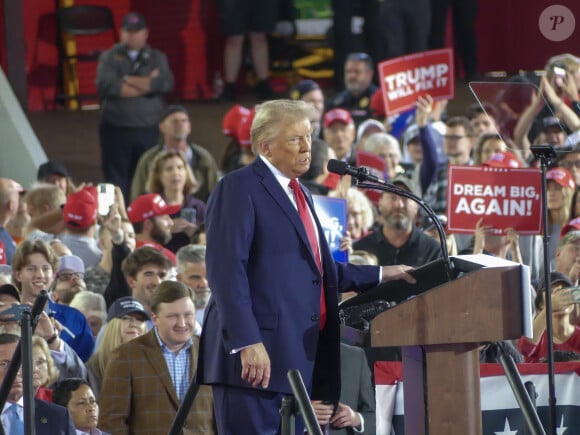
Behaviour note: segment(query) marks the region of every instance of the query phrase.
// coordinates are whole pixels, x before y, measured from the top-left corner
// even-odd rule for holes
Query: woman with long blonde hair
[[[86,364],[88,380],[97,399],[100,393],[102,379],[108,363],[113,351],[120,346],[142,335],[147,331],[147,327],[146,323],[150,318],[141,303],[132,297],[124,297],[116,300],[110,308],[108,314],[108,323],[105,325],[101,341],[99,345]]]

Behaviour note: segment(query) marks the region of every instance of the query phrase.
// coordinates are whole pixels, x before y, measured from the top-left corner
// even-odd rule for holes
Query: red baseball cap
[[[249,116],[243,116],[238,125],[237,134],[237,139],[241,146],[245,148],[250,148],[251,144],[251,128],[255,114],[255,110],[251,108]]]
[[[175,214],[181,209],[181,205],[168,205],[160,195],[155,193],[148,194],[145,194],[138,197],[131,203],[127,210],[128,217],[132,223],[141,222],[147,219],[158,216]]]
[[[567,223],[562,229],[560,234],[560,238],[564,237],[568,232],[572,231],[576,231],[580,230],[580,217],[576,217]]]
[[[222,130],[225,135],[235,139],[244,147],[249,147],[251,140],[251,134],[250,136],[251,127],[255,113],[255,109],[249,109],[240,105],[235,105],[225,115],[222,122]]]
[[[546,179],[554,181],[563,187],[567,187],[575,190],[575,182],[573,177],[569,171],[564,168],[558,167],[549,170],[546,174]]]
[[[501,151],[491,155],[491,156],[487,161],[482,164],[485,166],[495,167],[502,168],[520,168],[521,164],[516,155],[508,151]]]
[[[63,209],[63,217],[65,225],[69,228],[74,229],[85,229],[95,224],[97,215],[97,195],[95,187],[87,187],[77,192],[71,193],[68,197]]]
[[[352,124],[353,122],[350,112],[344,109],[340,108],[336,108],[327,112],[324,116],[323,120],[323,124],[324,128],[328,128],[331,124],[338,121],[347,124]]]

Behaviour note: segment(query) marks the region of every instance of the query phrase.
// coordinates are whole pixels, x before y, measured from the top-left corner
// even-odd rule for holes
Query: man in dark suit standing
[[[66,408],[39,400],[35,398],[35,429],[37,435],[75,435],[76,432],[69,414]],[[15,379],[0,417],[5,434],[24,434],[23,395],[22,375],[19,373]],[[0,383],[3,381],[9,364],[16,350],[20,337],[14,334],[2,333],[0,336]]]
[[[333,260],[314,209],[310,194],[295,180],[309,169],[311,144],[311,106],[302,101],[278,100],[263,103],[257,111],[251,128],[252,148],[257,157],[251,165],[229,174],[220,181],[209,199],[206,218],[207,228],[206,264],[213,299],[207,308],[200,346],[198,382],[213,385],[216,419],[220,435],[240,433],[276,434],[280,432],[279,410],[283,396],[292,392],[286,374],[291,369],[298,369],[313,399],[338,403],[340,392],[340,349],[339,344],[338,291],[363,290],[386,280],[401,279],[414,282],[407,266],[374,267],[336,264]],[[297,434],[301,430],[297,420]]]

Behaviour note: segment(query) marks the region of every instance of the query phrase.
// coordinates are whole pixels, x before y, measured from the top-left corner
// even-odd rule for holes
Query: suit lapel
[[[304,226],[300,217],[287,195],[278,181],[260,157],[257,157],[253,164],[255,172],[261,177],[261,182],[270,195],[274,200],[283,210],[295,228],[302,241],[310,253],[310,258],[314,267],[319,268],[316,264]],[[307,202],[313,215],[316,216],[313,208],[312,201],[308,200],[309,196],[306,192]],[[320,225],[315,217],[316,224],[320,235],[324,234],[320,231]]]
[[[176,408],[178,408],[179,403],[173,383],[164,357],[163,356],[162,351],[157,340],[154,329],[152,329],[147,333],[147,337],[144,348],[145,355],[149,362],[153,370],[157,375],[171,400]]]

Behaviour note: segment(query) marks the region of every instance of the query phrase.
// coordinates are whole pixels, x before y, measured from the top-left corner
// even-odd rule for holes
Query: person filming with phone
[[[570,351],[580,353],[580,327],[574,324],[575,314],[575,304],[580,303],[580,288],[574,287],[572,281],[564,274],[560,272],[551,272],[550,277],[552,293],[551,297],[552,305],[552,325],[555,350]],[[546,331],[545,290],[541,285],[537,291],[535,302],[537,312],[533,322],[533,338],[521,337],[518,341],[518,348],[524,357],[525,363],[534,363],[539,362],[547,356],[547,336]],[[570,232],[566,237],[574,237]]]
[[[160,151],[153,161],[149,174],[146,187],[148,192],[159,194],[169,206],[179,206],[180,210],[170,216],[173,221],[173,225],[171,229],[172,237],[164,246],[175,253],[182,247],[188,245],[194,232],[200,224],[204,222],[205,203],[194,196],[199,186],[198,182],[188,164],[184,154],[176,150]]]
[[[566,137],[565,133],[575,132],[580,129],[580,123],[578,101],[578,91],[576,84],[575,77],[569,72],[567,55],[559,55],[549,59],[537,91],[532,97],[529,105],[524,111],[518,120],[513,133],[515,143],[526,152],[534,141],[541,143],[547,143],[559,149],[565,145]]]

